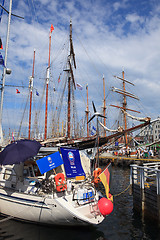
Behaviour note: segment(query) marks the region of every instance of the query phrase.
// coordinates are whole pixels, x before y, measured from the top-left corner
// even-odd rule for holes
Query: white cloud
[[[115,11],[117,11],[124,8],[127,8],[128,4],[129,1],[127,0],[121,0],[123,1],[118,1],[114,3],[113,2],[113,7]]]
[[[126,20],[132,23],[137,22],[138,21],[142,23],[144,21],[143,18],[139,16],[135,13],[133,14],[129,14],[126,16]]]

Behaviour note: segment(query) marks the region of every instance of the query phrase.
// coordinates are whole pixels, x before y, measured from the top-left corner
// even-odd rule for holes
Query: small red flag
[[[2,41],[0,37],[0,49],[3,49]]]
[[[51,26],[50,33],[51,31],[51,34],[54,29],[53,24],[51,24]]]
[[[61,81],[60,76],[59,74],[58,83]]]
[[[17,88],[16,91],[17,94],[20,93],[20,92]]]

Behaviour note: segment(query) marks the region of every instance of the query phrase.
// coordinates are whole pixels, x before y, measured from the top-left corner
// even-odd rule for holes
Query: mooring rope
[[[117,194],[113,195],[113,197],[115,197],[119,196],[128,190],[130,186],[130,184],[126,187],[128,188],[126,188],[121,192]]]
[[[123,191],[117,194],[111,195],[114,197],[120,196],[122,194],[128,190],[130,186],[130,183]],[[98,190],[104,195],[106,195],[102,190]]]

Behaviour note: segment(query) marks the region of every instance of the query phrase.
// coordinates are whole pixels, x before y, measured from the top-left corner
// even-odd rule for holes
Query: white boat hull
[[[58,198],[46,197],[36,196],[23,193],[13,192],[9,190],[0,189],[0,212],[7,216],[12,216],[12,217],[20,220],[25,221],[33,222],[38,224],[59,225],[96,225],[100,223],[104,220],[103,216],[99,214],[92,213],[90,205],[80,206],[76,208],[71,205],[64,196]]]

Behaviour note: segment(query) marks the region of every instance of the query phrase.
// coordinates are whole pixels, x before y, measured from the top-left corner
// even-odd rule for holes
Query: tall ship
[[[38,224],[53,225],[78,226],[83,226],[96,225],[102,223],[105,218],[113,211],[113,198],[110,192],[110,163],[102,170],[97,165],[95,170],[92,170],[90,160],[84,152],[74,148],[69,148],[69,146],[56,148],[50,148],[48,152],[44,143],[31,139],[32,94],[33,88],[34,66],[35,53],[34,51],[33,68],[32,75],[30,79],[29,89],[30,103],[28,139],[24,139],[16,140],[4,147],[0,153],[0,212],[4,217],[0,222],[6,221],[10,219],[16,219],[20,221],[24,221]],[[70,22],[70,55],[68,58],[68,67],[66,70],[68,74],[68,119],[67,138],[71,140],[70,119],[70,98],[71,84],[75,84],[74,79],[71,62],[75,61],[71,34],[72,26]],[[8,14],[8,32],[7,37],[5,61],[1,99],[1,118],[2,120],[3,98],[5,83],[5,79],[7,58],[7,54],[12,4],[12,0],[10,0],[10,6]],[[45,129],[44,140],[47,140],[47,123],[49,71],[50,69],[50,49],[49,51],[49,58],[47,70],[46,85],[46,98],[45,121]],[[101,181],[104,185],[105,193],[103,195],[97,186]],[[49,49],[51,41],[52,26],[51,24]]]

